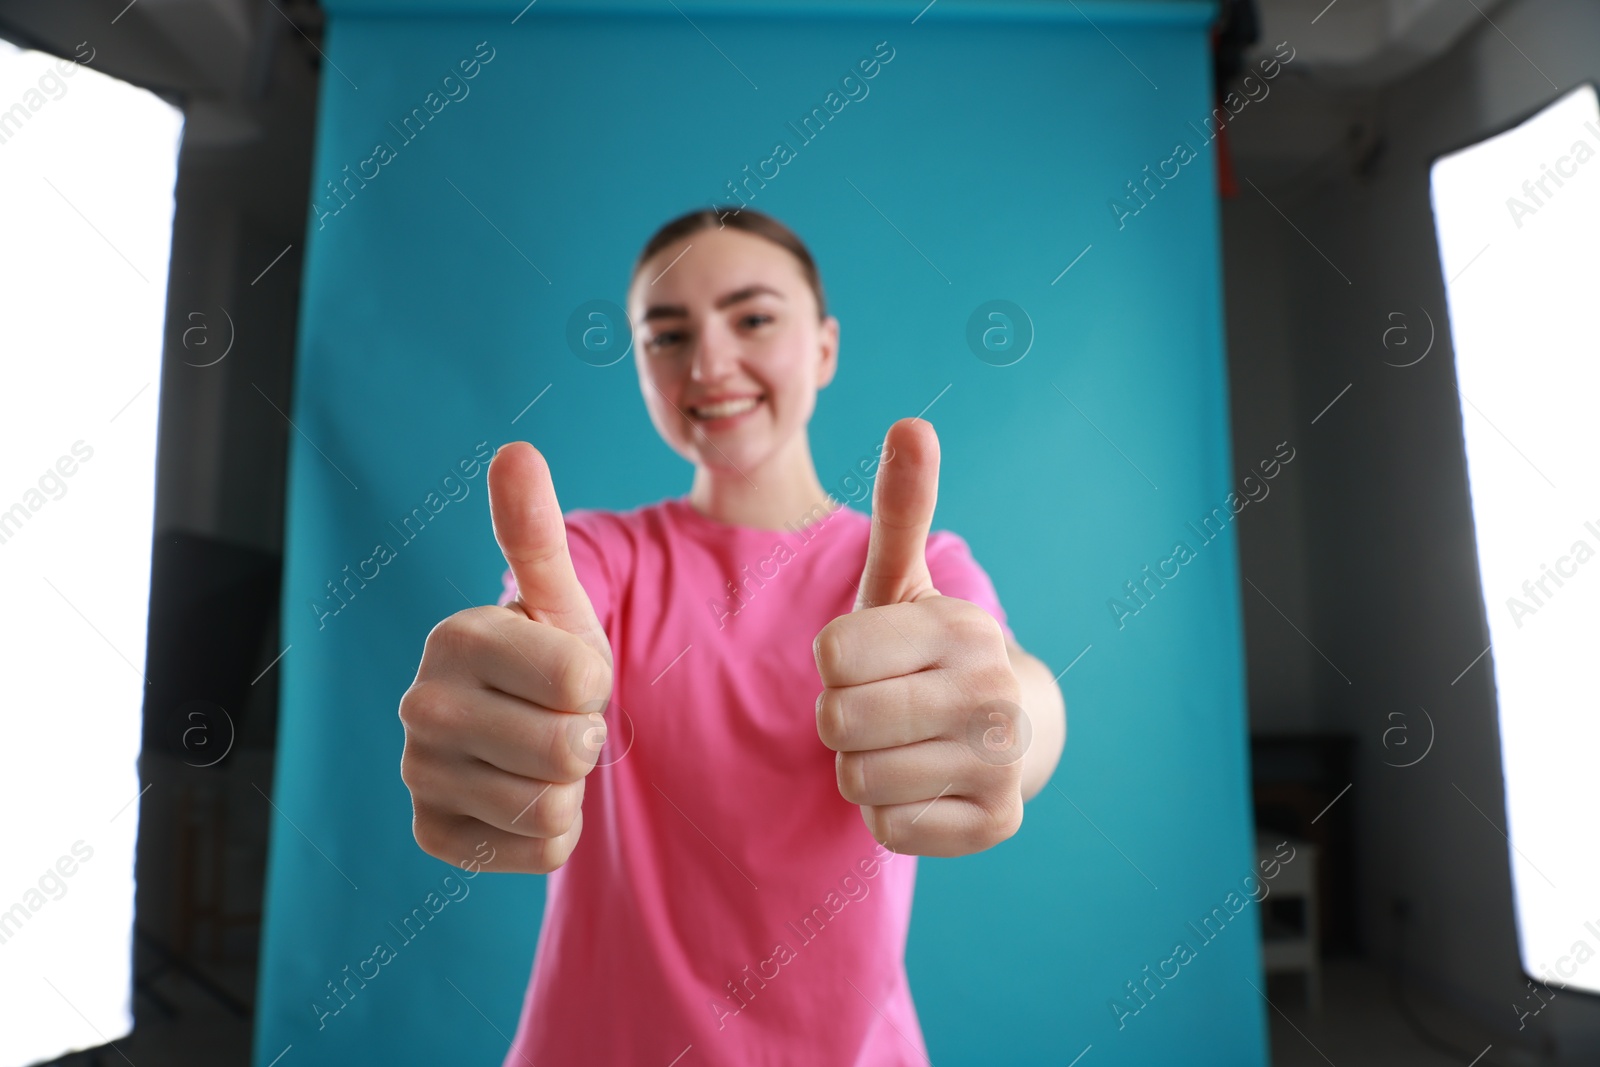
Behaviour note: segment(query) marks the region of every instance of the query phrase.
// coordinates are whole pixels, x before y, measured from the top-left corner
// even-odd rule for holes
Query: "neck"
[[[793,529],[821,521],[837,507],[816,476],[807,436],[802,432],[787,446],[756,468],[736,469],[697,465],[688,501],[700,513],[720,522],[777,531]]]

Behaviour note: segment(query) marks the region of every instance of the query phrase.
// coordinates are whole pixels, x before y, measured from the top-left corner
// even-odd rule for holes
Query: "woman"
[[[696,212],[668,222],[643,248],[627,296],[642,394],[660,436],[695,467],[689,493],[628,511],[560,510],[543,456],[524,442],[503,446],[488,473],[494,531],[508,564],[499,605],[458,612],[431,632],[416,680],[400,705],[407,736],[401,774],[414,796],[414,835],[427,853],[463,865],[488,853],[487,869],[549,874],[545,915],[520,1025],[505,1064],[915,1064],[927,1059],[903,964],[917,855],[954,856],[979,851],[1010,837],[1058,761],[1065,734],[1063,699],[1048,668],[1016,644],[989,579],[954,532],[929,532],[937,492],[938,442],[929,423],[902,418],[860,475],[876,481],[871,518],[833,499],[815,473],[806,430],[817,396],[836,371],[839,336],[810,253],[785,225],[750,209]]]

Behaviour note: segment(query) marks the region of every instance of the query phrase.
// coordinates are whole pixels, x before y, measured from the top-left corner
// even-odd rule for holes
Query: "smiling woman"
[[[507,869],[549,874],[544,921],[518,1031],[506,1062],[670,1063],[691,1042],[702,1062],[769,1063],[779,1048],[803,1063],[919,1063],[927,1057],[903,959],[918,855],[961,856],[989,848],[1018,832],[1024,804],[1052,773],[1064,740],[1064,707],[1051,671],[1017,645],[991,582],[958,534],[932,529],[939,465],[938,438],[921,418],[895,421],[878,453],[871,516],[836,501],[819,480],[810,452],[809,421],[838,364],[840,331],[809,250],[791,230],[768,215],[710,209],[675,218],[651,237],[636,260],[628,295],[641,395],[661,440],[694,467],[688,493],[627,511],[560,510],[543,456],[522,442],[502,447],[489,469],[490,513],[508,567],[498,605],[461,612],[435,627],[400,712],[408,733],[401,775],[412,790],[417,842],[447,861],[483,839],[500,848]],[[974,713],[1026,705],[1015,736],[1030,737],[999,758],[971,747]],[[907,857],[883,869],[870,896],[852,880],[818,909],[814,886],[873,848]],[[616,708],[625,752],[598,758]],[[782,961],[798,953],[806,963],[753,997]],[[726,982],[754,961],[749,988],[730,1002]],[[772,958],[790,922],[811,934]],[[822,922],[846,930],[816,939]],[[624,1025],[609,1004],[630,1005]]]
[[[702,514],[722,514],[725,521],[776,529],[788,518],[808,511],[828,497],[814,471],[804,427],[813,413],[817,391],[831,383],[837,364],[839,322],[828,313],[819,272],[806,246],[783,223],[753,210],[727,217],[710,208],[674,219],[649,240],[636,262],[629,303],[630,319],[639,325],[641,389],[653,422],[667,444],[697,467],[688,500]]]

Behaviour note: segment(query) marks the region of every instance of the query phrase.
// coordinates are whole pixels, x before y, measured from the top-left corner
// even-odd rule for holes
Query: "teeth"
[[[697,416],[703,419],[719,418],[742,413],[751,409],[759,403],[759,398],[743,398],[737,400],[722,402],[716,404],[696,407],[692,409]]]

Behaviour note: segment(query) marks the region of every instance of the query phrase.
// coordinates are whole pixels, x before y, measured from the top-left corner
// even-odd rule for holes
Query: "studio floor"
[[[1388,972],[1359,959],[1338,959],[1323,963],[1324,1007],[1319,1017],[1307,1007],[1303,980],[1296,976],[1274,976],[1265,988],[1270,1001],[1272,1067],[1465,1067],[1525,1067],[1542,1061],[1494,1042],[1493,1036],[1445,1005],[1409,989],[1406,995],[1413,1014],[1436,1040],[1460,1050],[1453,1054],[1431,1045],[1408,1024],[1395,995]]]
[[[1364,961],[1347,959],[1324,964],[1324,1009],[1319,1017],[1308,1010],[1302,981],[1294,976],[1273,977],[1265,988],[1270,999],[1271,1067],[1465,1067],[1481,1054],[1474,1067],[1517,1067],[1538,1062],[1497,1046],[1467,1020],[1425,997],[1408,993],[1419,1018],[1435,1036],[1462,1050],[1454,1056],[1431,1046],[1408,1026],[1394,997],[1388,974]],[[140,1026],[135,1034],[107,1048],[66,1057],[51,1067],[100,1067],[131,1062],[139,1067],[212,1067],[249,1064],[250,1026],[180,973],[169,971],[155,975],[150,986],[178,1012],[169,1019],[147,997],[139,997]],[[216,982],[240,999],[253,999],[254,967],[223,964],[207,970]],[[141,960],[141,972],[155,964],[153,960]]]

